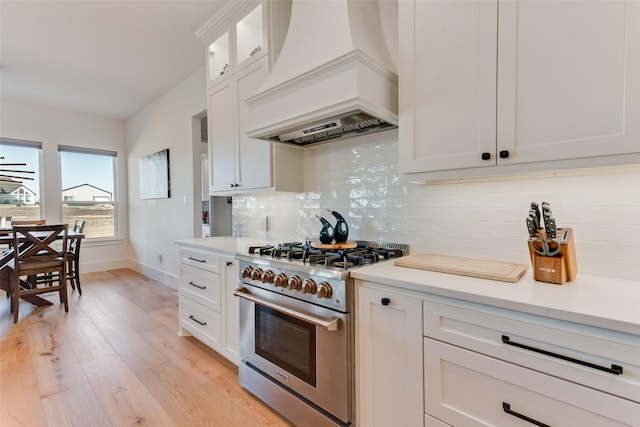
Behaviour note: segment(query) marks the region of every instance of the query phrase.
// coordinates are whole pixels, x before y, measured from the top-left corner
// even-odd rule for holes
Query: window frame
[[[43,175],[44,177],[43,162],[43,144],[41,141],[27,140],[3,137],[0,136],[0,146],[9,146],[25,148],[32,148],[37,150],[38,188],[34,188],[34,190],[39,197],[37,202],[35,202],[39,210],[38,218],[43,218],[44,206],[44,182]],[[6,158],[0,161],[0,163],[12,160]],[[24,183],[22,184],[28,188]]]

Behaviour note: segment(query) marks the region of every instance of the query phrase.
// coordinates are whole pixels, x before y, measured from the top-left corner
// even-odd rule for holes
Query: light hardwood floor
[[[192,337],[178,337],[178,298],[175,290],[128,269],[82,275],[83,296],[69,288],[69,312],[65,313],[55,293],[45,297],[55,305],[38,309],[25,302],[20,304],[20,320],[13,325],[8,300],[0,290],[0,427],[21,426],[127,426],[132,425],[161,426],[292,426],[238,385],[236,366]]]

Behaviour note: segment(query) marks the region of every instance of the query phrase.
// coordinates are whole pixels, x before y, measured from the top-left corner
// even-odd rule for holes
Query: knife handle
[[[527,228],[529,233],[530,238],[531,237],[535,237],[535,236],[537,232],[537,228],[535,224],[535,220],[534,217],[530,216],[526,219]]]
[[[555,239],[557,234],[557,227],[555,218],[549,218],[548,224],[549,222],[547,233],[548,233],[548,237],[552,239]]]

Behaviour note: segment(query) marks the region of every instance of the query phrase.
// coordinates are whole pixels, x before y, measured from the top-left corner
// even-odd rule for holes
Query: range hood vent
[[[366,133],[372,133],[396,127],[396,126],[379,119],[361,111],[354,111],[343,116],[321,121],[278,135],[277,142],[281,142],[295,144],[301,146],[305,146],[336,139],[362,135]]]
[[[247,99],[248,111],[248,136],[305,147],[389,129],[397,127],[398,96],[397,75],[384,37],[378,0],[292,0],[291,19],[288,32],[280,54],[271,72],[256,95]]]

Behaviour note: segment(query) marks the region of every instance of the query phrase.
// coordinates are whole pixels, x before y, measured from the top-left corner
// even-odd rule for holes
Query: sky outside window
[[[113,157],[104,155],[72,152],[60,152],[61,164],[61,170],[62,190],[66,189],[84,184],[88,184],[114,194],[114,182]]]

